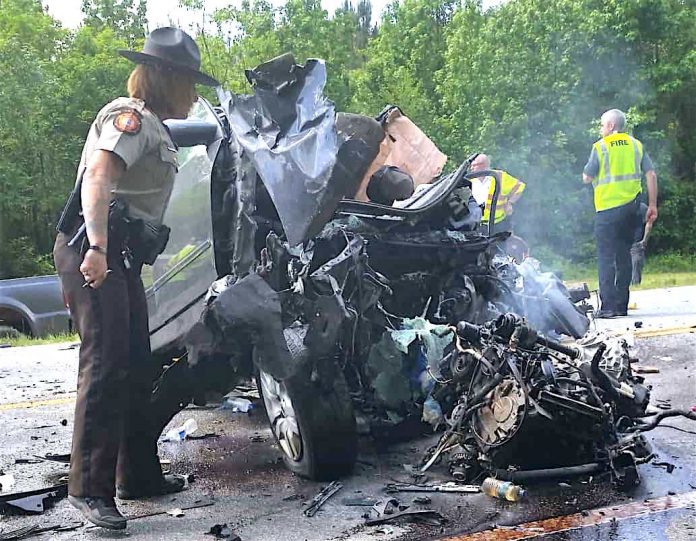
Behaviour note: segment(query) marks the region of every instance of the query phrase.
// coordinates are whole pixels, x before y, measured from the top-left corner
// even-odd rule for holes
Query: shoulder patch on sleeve
[[[134,109],[129,108],[120,111],[114,119],[114,126],[118,131],[129,134],[136,134],[140,132],[142,125],[142,116],[140,112]]]

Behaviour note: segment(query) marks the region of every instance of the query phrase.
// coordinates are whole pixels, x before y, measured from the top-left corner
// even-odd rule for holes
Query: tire
[[[13,327],[2,325],[0,325],[0,339],[16,339],[21,337],[22,335],[19,330]]]
[[[322,358],[321,365],[315,372],[311,360],[303,362],[293,376],[280,382],[261,369],[257,375],[257,385],[276,441],[283,452],[283,459],[288,469],[303,477],[315,480],[332,480],[350,473],[356,461],[358,436],[352,403],[343,372],[335,361]],[[298,342],[287,335],[292,328],[285,331],[287,341],[292,352]]]

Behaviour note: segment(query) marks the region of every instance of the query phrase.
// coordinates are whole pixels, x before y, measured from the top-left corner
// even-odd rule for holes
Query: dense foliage
[[[280,8],[264,0],[231,2],[229,7],[210,12],[202,0],[181,0],[190,12],[190,26],[201,46],[205,68],[235,92],[249,91],[242,71],[289,49],[301,61],[314,56],[326,59],[329,72],[327,92],[339,109],[373,115],[389,102],[399,104],[450,157],[451,167],[475,150],[490,153],[494,164],[527,181],[528,188],[516,211],[517,230],[534,246],[582,262],[593,252],[591,192],[579,182],[582,168],[597,134],[599,114],[613,106],[629,111],[632,132],[645,144],[657,166],[661,190],[660,213],[651,247],[661,251],[696,252],[696,105],[696,1],[690,0],[511,0],[487,11],[475,0],[399,0],[389,6],[377,24],[372,26],[370,1],[347,2],[331,16],[317,0],[289,0]],[[43,11],[39,0],[0,0],[0,278],[49,271],[55,220],[73,182],[83,140],[92,119],[102,105],[122,93],[131,65],[114,53],[118,48],[139,47],[146,32],[145,0],[83,0],[84,24],[75,31],[66,29]]]

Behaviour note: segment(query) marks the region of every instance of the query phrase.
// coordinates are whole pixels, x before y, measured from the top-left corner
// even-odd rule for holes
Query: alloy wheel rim
[[[264,371],[260,371],[260,382],[262,389],[262,394],[272,429],[284,453],[292,460],[296,462],[302,459],[303,443],[294,408],[285,384]]]

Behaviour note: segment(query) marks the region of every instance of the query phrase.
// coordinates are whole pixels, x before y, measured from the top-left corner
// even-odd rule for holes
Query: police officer
[[[626,122],[624,113],[616,108],[604,113],[601,118],[600,139],[593,145],[590,157],[583,171],[583,183],[592,183],[594,189],[595,227],[599,273],[599,289],[601,306],[594,316],[601,318],[610,318],[627,315],[632,267],[630,251],[638,221],[637,210],[640,204],[642,172],[646,175],[648,194],[648,207],[645,216],[646,222],[653,223],[657,217],[657,177],[651,160],[640,141],[624,132]]]
[[[144,257],[128,248],[130,243],[141,239],[130,238],[127,228],[109,212],[111,202],[118,199],[127,205],[127,215],[133,224],[140,219],[152,230],[160,229],[177,170],[176,149],[163,119],[185,118],[196,99],[195,83],[217,86],[217,81],[200,72],[200,52],[192,37],[177,28],[158,28],[147,37],[142,52],[120,51],[121,55],[138,64],[128,78],[128,98],[117,98],[99,112],[88,133],[78,170],[78,182],[59,224],[53,257],[81,340],[77,396],[68,489],[69,500],[90,522],[108,529],[125,529],[126,521],[115,506],[114,495],[129,499],[175,492],[184,488],[183,478],[163,476],[157,455],[157,437],[147,407],[158,368],[150,355],[147,308],[140,270]]]
[[[518,201],[527,185],[504,171],[499,170],[501,177],[501,185],[497,202],[494,221],[494,231],[512,231],[512,226],[510,218],[513,212],[512,205]],[[472,194],[480,205],[485,205],[482,220],[484,224],[489,224],[490,210],[493,200],[495,185],[495,179],[491,176],[472,178]],[[470,169],[473,172],[491,169],[490,158],[485,154],[479,154],[472,163]]]

